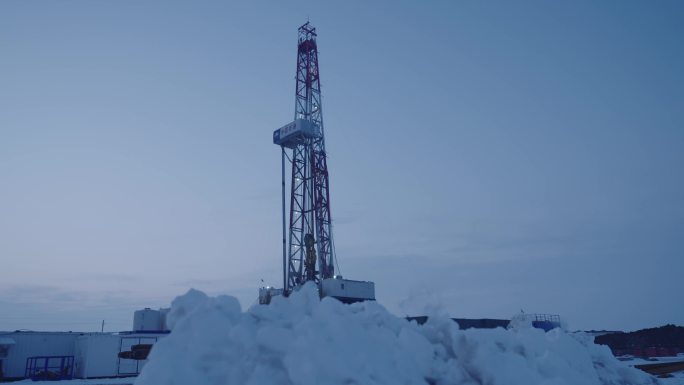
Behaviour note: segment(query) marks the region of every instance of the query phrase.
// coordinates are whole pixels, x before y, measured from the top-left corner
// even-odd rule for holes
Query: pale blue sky
[[[341,273],[350,278],[376,280],[378,300],[399,315],[419,315],[437,306],[455,317],[508,317],[518,311],[559,313],[574,328],[634,329],[669,323],[684,324],[684,310],[678,298],[684,276],[684,3],[678,1],[364,2],[84,1],[1,1],[0,12],[0,328],[96,330],[103,317],[111,330],[129,329],[134,308],[164,306],[189,288],[236,295],[246,307],[255,300],[260,280],[280,284],[280,153],[271,142],[272,130],[293,119],[296,28],[309,18],[318,29],[334,230]]]

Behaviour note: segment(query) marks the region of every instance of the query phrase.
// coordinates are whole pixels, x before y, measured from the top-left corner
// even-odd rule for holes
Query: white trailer
[[[119,335],[106,333],[98,333],[96,334],[89,334],[80,336],[76,339],[74,352],[75,358],[74,377],[80,378],[114,377],[118,375],[118,365],[119,359],[118,355],[121,345],[121,338]]]
[[[0,336],[6,344],[7,348],[7,354],[6,358],[2,359],[2,379],[19,379],[25,377],[27,358],[38,356],[73,356],[75,341],[83,333],[65,332],[40,332],[17,331],[13,332],[0,332]]]
[[[360,281],[344,279],[340,276],[335,276],[334,278],[324,279],[320,282],[321,297],[333,297],[344,303],[350,303],[371,300],[375,300],[375,291],[374,282],[366,281]]]

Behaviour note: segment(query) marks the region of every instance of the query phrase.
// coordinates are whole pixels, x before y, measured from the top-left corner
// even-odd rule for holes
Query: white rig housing
[[[321,131],[319,127],[310,121],[303,119],[295,119],[295,120],[274,131],[273,136],[273,143],[288,148],[293,148],[302,142],[304,138],[321,137]]]
[[[340,276],[335,276],[334,278],[324,279],[320,282],[321,297],[333,297],[344,303],[350,303],[371,300],[375,300],[375,289],[374,282],[366,281],[360,281],[344,279]]]

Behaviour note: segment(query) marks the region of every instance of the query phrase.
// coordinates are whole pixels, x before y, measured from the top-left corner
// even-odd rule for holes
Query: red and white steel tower
[[[319,280],[334,277],[334,248],[332,234],[328,169],[324,135],[318,54],[316,39],[316,30],[308,22],[299,28],[297,60],[294,121],[274,132],[273,142],[282,148],[283,175],[286,157],[291,161],[291,170],[288,232],[286,245],[284,230],[284,288],[286,293],[290,292],[293,288],[307,281],[321,282]],[[285,212],[285,180],[283,176],[283,212]]]
[[[346,303],[374,299],[374,282],[346,280],[335,274],[336,259],[332,231],[329,177],[323,123],[320,78],[316,37],[316,30],[308,22],[299,28],[298,34],[294,121],[273,132],[273,142],[281,147],[282,183],[283,259],[283,292],[270,287],[260,289],[260,303],[268,303],[273,295],[288,294],[308,281],[313,281],[318,285],[321,296],[330,296]],[[289,206],[286,200],[286,159],[291,163]],[[287,207],[289,207],[289,223],[287,219]]]

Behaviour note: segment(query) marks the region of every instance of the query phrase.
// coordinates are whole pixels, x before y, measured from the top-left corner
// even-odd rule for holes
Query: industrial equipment
[[[337,298],[345,302],[352,302],[375,299],[374,282],[346,280],[335,274],[336,257],[332,232],[329,179],[323,123],[316,29],[307,22],[298,29],[298,38],[294,120],[273,132],[273,143],[281,147],[282,185],[283,257],[283,289],[264,287],[260,289],[259,303],[268,303],[274,295],[288,295],[306,282],[312,281],[317,283],[321,297],[328,296]],[[286,205],[286,160],[291,164],[289,205]],[[289,206],[289,223],[285,215]]]

